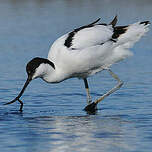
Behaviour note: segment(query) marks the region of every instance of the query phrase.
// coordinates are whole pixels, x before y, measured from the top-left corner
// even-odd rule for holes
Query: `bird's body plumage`
[[[55,41],[52,46],[50,50],[48,55],[48,59],[54,63],[56,68],[56,73],[55,71],[56,79],[53,80],[51,76],[48,82],[58,81],[59,82],[72,77],[85,78],[98,72],[108,68],[113,64],[118,62],[132,55],[132,53],[128,50],[147,30],[147,25],[138,23],[127,26],[112,27],[112,25],[100,24],[95,24],[89,27],[85,26],[81,29],[75,32],[73,31],[69,33],[64,35]],[[65,46],[65,42],[69,37],[72,32],[75,34],[73,34],[70,42],[68,42],[72,44]],[[124,33],[120,31],[124,30]],[[118,30],[119,27],[119,31]]]

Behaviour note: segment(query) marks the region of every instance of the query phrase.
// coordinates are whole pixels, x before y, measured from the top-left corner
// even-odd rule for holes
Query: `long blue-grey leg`
[[[90,94],[89,87],[88,83],[86,78],[82,79],[84,80],[85,87],[87,96],[87,104],[89,105],[92,101]]]
[[[114,74],[109,68],[108,71],[113,78],[118,81],[118,84],[113,88],[106,93],[94,102],[96,103],[94,104],[98,104],[100,102],[106,97],[113,93],[120,88],[123,84],[123,83],[116,74]]]
[[[86,111],[94,111],[97,109],[95,109],[97,104],[103,100],[103,99],[111,94],[120,88],[123,84],[123,83],[116,74],[115,74],[109,69],[107,69],[110,74],[114,79],[118,81],[118,84],[113,88],[106,93],[98,99],[94,101],[94,102],[87,106],[85,108]]]

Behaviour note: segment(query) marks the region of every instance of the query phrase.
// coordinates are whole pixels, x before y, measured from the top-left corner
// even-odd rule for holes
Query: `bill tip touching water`
[[[52,83],[58,83],[70,78],[79,78],[83,80],[85,86],[87,98],[87,105],[84,109],[87,111],[94,112],[97,108],[97,104],[105,98],[120,88],[123,84],[123,83],[116,74],[112,72],[111,67],[114,64],[132,55],[132,52],[129,50],[133,45],[136,42],[148,31],[149,21],[137,22],[133,24],[122,26],[116,26],[117,22],[117,15],[109,24],[99,23],[99,19],[87,25],[78,28],[62,36],[55,41],[50,49],[47,59],[36,57],[27,63],[26,70],[28,77],[21,91],[17,97],[13,100],[5,104],[6,105],[19,101],[21,105],[20,106],[20,112],[23,108],[23,103],[20,99],[28,85],[31,81],[37,78],[42,78],[45,82]],[[107,70],[110,74],[118,83],[110,90],[98,99],[92,102],[88,83],[87,78],[103,70]]]

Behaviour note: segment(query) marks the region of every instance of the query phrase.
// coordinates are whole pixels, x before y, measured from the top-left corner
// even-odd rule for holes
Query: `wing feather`
[[[101,45],[108,41],[112,39],[113,32],[114,30],[114,26],[116,25],[117,21],[117,15],[108,25],[103,23],[104,24],[96,24],[100,19],[100,18],[93,22],[89,24],[73,30],[72,32],[68,33],[68,35],[65,40],[64,44],[67,48],[75,50],[76,49],[83,49],[88,47],[97,45]]]
[[[72,41],[72,45],[69,47],[72,49],[82,49],[93,46],[97,45],[101,45],[108,41],[112,38],[113,32],[113,30],[111,26],[99,25],[94,25],[93,27],[85,28],[77,32],[73,37]]]
[[[99,18],[93,22],[89,24],[75,29],[71,32],[68,34],[68,36],[65,41],[64,45],[69,48],[72,44],[72,41],[75,34],[76,33],[81,30],[87,28],[91,27],[95,24],[101,19]]]

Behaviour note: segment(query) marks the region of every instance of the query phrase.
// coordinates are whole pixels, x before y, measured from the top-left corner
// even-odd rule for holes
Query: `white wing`
[[[103,25],[95,25],[91,27],[88,27],[84,28],[77,32],[74,32],[74,31],[68,34],[68,36],[65,41],[65,42],[69,42],[64,44],[66,45],[64,46],[66,46],[70,49],[80,49],[78,50],[82,49],[92,46],[98,45],[102,45],[104,43],[108,41],[112,38],[113,33],[113,29],[111,25],[107,26]]]
[[[111,41],[113,33],[114,27],[117,21],[117,17],[115,17],[111,23],[107,25],[108,24],[96,24],[99,20],[99,19],[92,23],[88,25],[83,26],[74,30],[73,31],[62,36],[55,41],[50,49],[48,56],[49,59],[53,61],[59,60],[60,59],[60,55],[61,53],[63,57],[65,55],[63,55],[67,50],[67,53],[72,51],[72,52],[76,50],[83,51],[88,48],[90,47],[99,46],[97,45],[101,46],[108,41]]]
[[[65,40],[64,44],[67,48],[72,49],[76,49],[78,50],[90,47],[91,46],[101,45],[110,40],[111,40],[113,34],[114,28],[117,22],[117,15],[112,21],[111,23],[107,25],[108,24],[96,24],[100,19],[100,18],[94,22],[88,25],[86,25],[76,29],[69,33],[68,34]]]
[[[112,21],[110,24],[96,24],[100,19],[100,18],[92,23],[89,24],[73,30],[73,31],[66,34],[56,40],[53,44],[50,50],[51,51],[58,50],[59,48],[62,49],[66,48],[68,50],[81,50],[90,47],[98,45],[101,45],[110,40],[112,40],[112,36],[114,33],[114,27],[117,21],[117,15]],[[50,57],[50,53],[49,51],[49,55]]]
[[[52,61],[59,67],[65,70],[69,70],[70,72],[68,73],[74,73],[73,69],[78,69],[81,71],[85,71],[89,72],[90,69],[92,73],[93,73],[105,68],[109,68],[111,65],[124,59],[132,54],[128,49],[147,32],[149,23],[150,22],[146,21],[144,22],[140,22],[126,26],[113,26],[113,24],[110,25],[96,24],[91,25],[82,27],[77,29],[73,31],[73,34],[69,33],[61,37],[54,42],[50,50],[48,55],[48,59]]]

